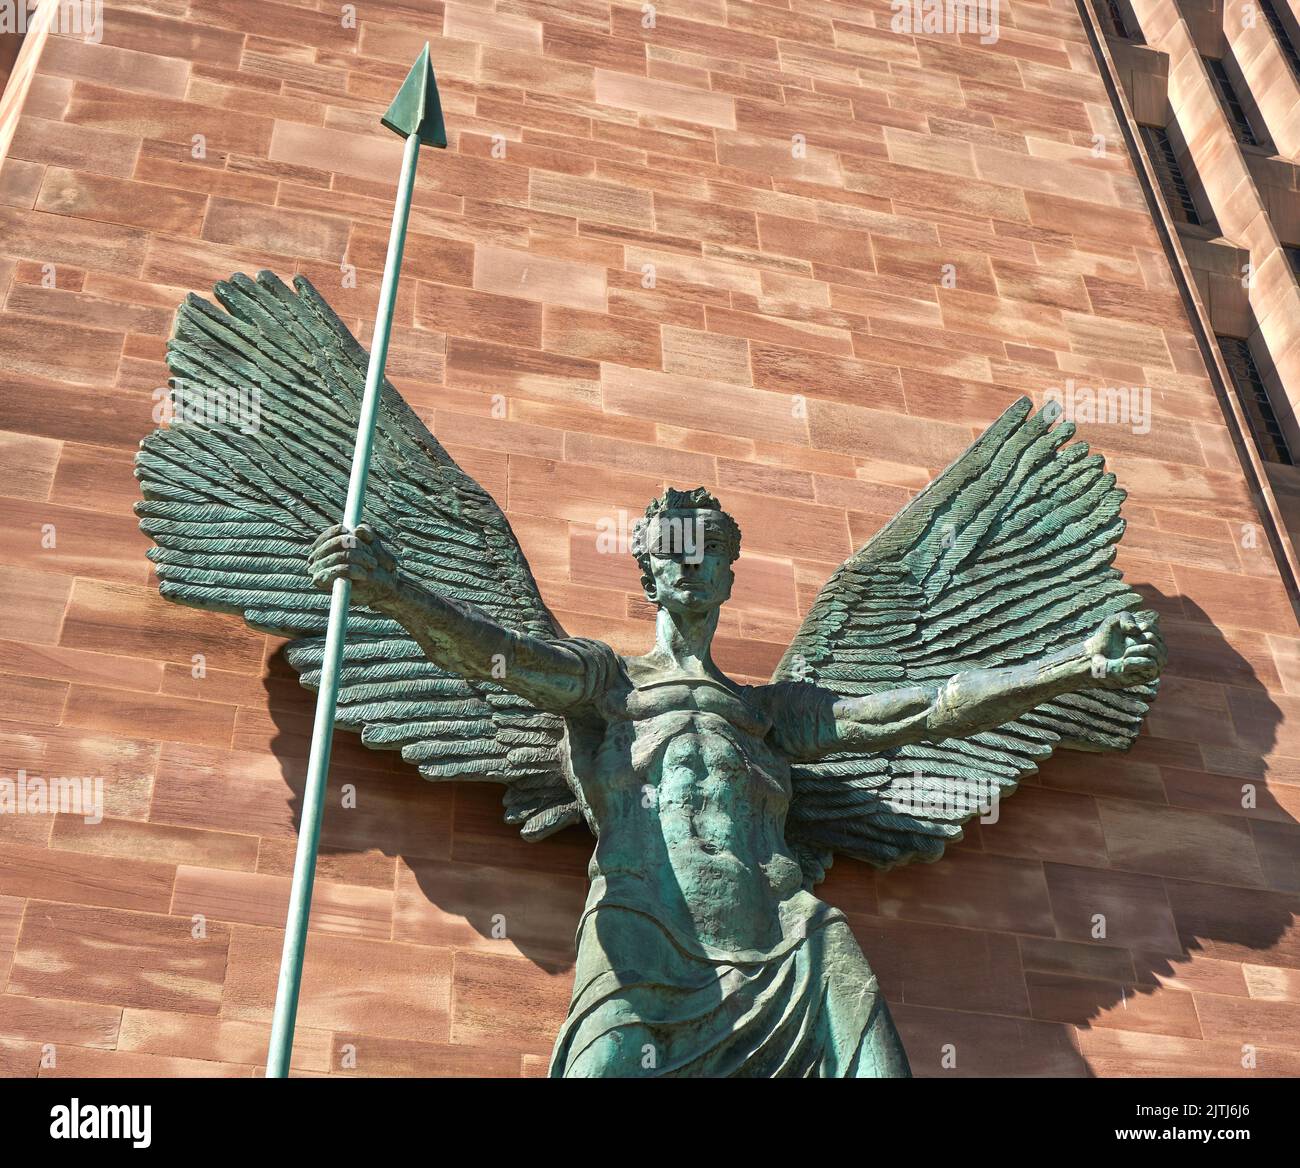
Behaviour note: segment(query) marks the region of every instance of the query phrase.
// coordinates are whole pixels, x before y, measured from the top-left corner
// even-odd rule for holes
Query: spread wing
[[[241,614],[252,627],[294,639],[285,654],[309,689],[318,685],[330,595],[311,587],[305,560],[315,536],[342,516],[368,355],[308,281],[298,277],[294,291],[265,271],[255,281],[240,273],[214,287],[221,309],[194,294],[179,308],[168,352],[175,417],[170,428],[153,431],[141,444],[135,466],[144,501],[136,505],[164,597],[188,605]],[[571,789],[563,721],[490,683],[464,681],[435,667],[397,623],[365,607],[351,610],[336,724],[360,732],[367,746],[399,750],[428,779],[495,780],[506,784],[506,819],[537,839],[580,818]],[[391,385],[384,383],[366,503],[366,520],[401,557],[404,568],[432,588],[478,606],[507,628],[549,638],[564,635],[543,601],[510,525],[491,497],[450,458]],[[229,407],[225,420],[213,416],[222,401]]]
[[[772,681],[810,680],[846,697],[914,684],[940,682],[960,670],[1014,665],[1065,647],[1090,634],[1105,616],[1143,606],[1111,563],[1125,524],[1118,513],[1125,494],[1084,442],[1065,444],[1075,430],[1071,423],[1056,425],[1023,397],[873,539],[837,569],[817,597]],[[1156,692],[1155,683],[1124,690],[1070,694],[1054,699],[991,731],[937,744],[909,745],[874,754],[845,752],[793,767],[794,796],[785,831],[811,879],[820,879],[835,850],[887,869],[912,860],[938,860],[947,842],[962,837],[961,824],[1008,793],[1058,747],[1095,750],[1128,749]]]

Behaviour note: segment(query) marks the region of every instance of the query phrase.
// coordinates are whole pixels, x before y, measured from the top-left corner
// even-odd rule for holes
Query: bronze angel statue
[[[844,918],[812,893],[836,851],[882,868],[938,858],[967,822],[1059,749],[1126,750],[1140,729],[1165,658],[1156,620],[1110,564],[1123,529],[1121,490],[1069,424],[1018,400],[956,461],[828,579],[767,685],[738,685],[714,664],[710,644],[732,587],[742,532],[708,490],[668,490],[647,508],[634,549],[656,617],[653,648],[628,658],[599,641],[567,636],[545,604],[503,511],[446,453],[390,384],[384,384],[366,523],[351,533],[333,524],[341,513],[367,354],[310,284],[262,274],[216,285],[217,306],[191,295],[179,311],[168,355],[174,395],[187,388],[253,387],[261,405],[256,428],[181,423],[150,434],[138,454],[139,514],[166,598],[241,615],[254,628],[293,638],[285,653],[309,689],[318,682],[332,579],[350,576],[353,603],[336,721],[374,748],[397,750],[427,778],[502,782],[506,819],[533,841],[580,822],[595,836],[569,1012],[553,1048],[553,1076],[907,1076],[909,1062],[875,978]]]

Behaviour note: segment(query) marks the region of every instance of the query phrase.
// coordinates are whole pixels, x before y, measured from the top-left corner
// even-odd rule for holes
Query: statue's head
[[[642,570],[642,584],[648,601],[671,612],[700,612],[718,608],[730,597],[734,578],[731,565],[739,556],[741,532],[734,519],[722,509],[717,499],[702,486],[688,492],[670,488],[647,506],[644,519],[638,521],[633,530],[633,551]]]

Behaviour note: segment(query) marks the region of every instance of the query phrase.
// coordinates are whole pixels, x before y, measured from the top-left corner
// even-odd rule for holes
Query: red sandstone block
[[[528,206],[539,211],[637,228],[653,228],[655,222],[651,196],[648,192],[612,183],[543,171],[533,171],[529,181]]]
[[[692,238],[697,237],[747,247],[759,247],[759,240],[755,214],[751,212],[678,197],[658,191],[653,197],[655,229],[661,232]]]
[[[137,50],[153,55],[226,66],[237,68],[243,41],[243,32],[216,29],[190,19],[174,18],[162,13],[115,9],[113,21],[105,21],[103,32],[104,43]]]
[[[658,320],[662,328],[675,327],[682,329],[701,330],[706,326],[703,298],[691,298],[683,288],[665,283],[648,290],[643,285],[643,279],[632,272],[610,271],[609,276],[608,311],[612,315],[639,320]]]
[[[35,848],[0,843],[0,892],[10,896],[35,896],[77,904],[99,904],[106,908],[137,909],[147,912],[165,912],[172,898],[173,866],[141,860],[92,856],[85,853],[57,851],[53,848]]]
[[[1195,1038],[1201,1035],[1192,994],[1175,990],[1133,986],[1071,977],[1050,973],[1029,972],[1025,974],[1033,1016],[1045,1020]]]
[[[1273,966],[1295,969],[1300,968],[1300,930],[1293,916],[1297,901],[1296,894],[1239,888],[1198,882],[1166,880],[1165,887],[1180,935],[1189,948],[1199,948],[1219,959],[1254,963],[1264,961]]]
[[[548,971],[525,959],[457,951],[454,960],[451,1040],[458,1045],[489,1046],[495,1049],[546,1054],[553,1048],[555,1034],[567,1008],[573,972]]]
[[[875,270],[870,237],[866,232],[810,224],[796,220],[772,215],[758,215],[758,227],[764,249],[815,261],[863,269],[869,271]]]
[[[88,732],[72,727],[38,727],[29,722],[0,722],[0,739],[9,767],[15,770],[22,768],[39,777],[102,778],[105,815],[143,819],[148,815],[153,776],[158,753],[158,744]]]
[[[1094,800],[1087,797],[1025,785],[1013,795],[999,801],[997,808],[998,822],[980,825],[984,850],[990,853],[1100,867],[1107,864],[1107,844]]]
[[[247,629],[237,617],[221,617],[164,601],[152,585],[129,586],[82,579],[75,583],[59,644],[70,648],[122,652],[132,656],[176,660],[193,667],[193,654],[202,654],[208,667],[244,672],[260,667],[264,635]]]
[[[391,892],[396,878],[396,858],[373,849],[360,852],[345,847],[323,846],[318,855],[316,872],[319,878],[340,884],[362,886]],[[279,876],[292,876],[297,840],[260,838],[257,842],[256,870],[261,873]],[[213,866],[235,867],[222,864]]]
[[[1182,593],[1198,605],[1211,622],[1229,627],[1236,626],[1273,633],[1291,634],[1296,624],[1280,583],[1208,571],[1188,566],[1175,566],[1175,575]]]
[[[333,1035],[331,1071],[348,1076],[485,1077],[517,1077],[520,1072],[520,1054],[509,1051],[496,1051],[488,1047],[463,1046],[453,1043],[420,1043],[356,1033],[343,1032]]]
[[[1295,1053],[1300,1052],[1300,1003],[1254,1000],[1223,995],[1198,993],[1195,997],[1196,1008],[1201,1020],[1202,1030],[1208,1039],[1230,1040],[1237,1043],[1283,1048]]]
[[[617,108],[725,129],[735,129],[734,99],[724,94],[717,94],[668,82],[652,80],[598,68],[595,75],[595,95],[598,102]]]
[[[666,416],[669,410],[675,410],[677,424],[734,436],[750,435],[770,440],[800,444],[806,442],[807,426],[806,409],[788,395],[712,381],[701,381],[648,371],[634,370],[610,364],[602,369],[605,409],[610,412],[657,419]],[[689,403],[683,400],[683,390],[689,391]]]
[[[748,385],[752,383],[750,364],[750,346],[746,340],[687,328],[665,326],[662,331],[663,365],[665,372],[689,377],[713,379]]]
[[[144,695],[98,686],[74,684],[71,688],[63,715],[63,724],[104,732],[118,732],[132,737],[224,747],[230,743],[235,721],[235,708],[217,703],[192,701],[156,694]]]
[[[102,514],[43,502],[12,500],[5,506],[0,528],[10,548],[10,563],[28,570],[133,582],[143,581],[149,569],[139,560],[146,545],[130,515],[110,519]]]
[[[28,1040],[42,1044],[52,1044],[57,1048],[56,1055],[66,1046],[74,1046],[111,1049],[116,1045],[122,1010],[118,1007],[6,993],[0,996],[0,1035],[9,1040]]]
[[[329,216],[289,211],[214,197],[210,201],[201,236],[208,241],[284,254],[300,255],[311,259],[341,261],[347,249],[348,225],[345,220]]]
[[[1133,984],[1136,980],[1134,959],[1128,950],[1089,942],[1074,942],[1034,937],[1019,937],[1019,946],[1022,965],[1026,971],[1068,975],[1091,981],[1105,981]]]
[[[473,285],[477,290],[601,312],[605,306],[605,271],[592,265],[582,265],[551,259],[526,252],[480,245],[475,249]]]
[[[1218,960],[1195,951],[1174,957],[1137,951],[1133,954],[1140,981],[1145,984],[1173,987],[1180,990],[1232,995],[1244,997],[1250,994],[1242,965],[1234,961]]]
[[[139,137],[34,116],[30,98],[16,124],[8,159],[71,168],[78,171],[126,177],[131,174],[141,145]],[[38,171],[33,197],[40,185],[42,174]],[[27,209],[34,204],[29,198],[23,205]],[[4,170],[8,176],[10,163],[7,159]]]
[[[608,437],[569,432],[565,434],[564,461],[589,465],[606,465],[659,476],[666,481],[683,482],[713,486],[718,478],[714,460],[706,455],[664,448],[657,445],[626,442]]]
[[[191,920],[103,907],[88,908],[33,899],[28,908],[15,954],[8,989],[12,993],[115,1005],[131,1005],[213,1015],[218,1012],[230,938],[226,926],[210,923],[203,938],[195,938]]]
[[[966,291],[992,294],[996,292],[989,257],[977,250],[940,244],[933,245],[881,235],[872,235],[876,269],[882,274],[895,276],[928,285],[954,286]]]
[[[1055,930],[1042,864],[963,851],[947,855],[939,865],[916,865],[876,878],[881,915],[885,917],[1051,936]]]
[[[31,435],[2,431],[0,435],[0,461],[6,468],[6,493],[9,497],[40,501],[48,498],[60,450],[60,444],[52,440]]]
[[[401,160],[401,144],[395,137],[376,128],[372,134],[348,133],[340,130],[278,121],[274,125],[267,156],[272,161],[290,163],[395,184]]]
[[[57,285],[61,271],[55,267],[50,273],[57,286],[14,284],[6,301],[6,309],[11,312],[48,321],[80,325],[114,334],[135,334],[133,340],[138,343],[147,334],[162,340],[170,331],[173,313],[169,310],[102,299],[67,287],[77,282],[77,273],[70,274],[66,285]],[[105,341],[100,351],[111,355],[113,342]]]
[[[959,289],[940,289],[938,294],[945,328],[1058,350],[1069,349],[1070,342],[1061,310],[1054,307],[992,297]],[[1089,318],[1078,317],[1079,341],[1090,340],[1106,346],[1105,335],[1099,332],[1088,333]]]
[[[1200,1040],[1111,1029],[1084,1029],[1079,1033],[1082,1049],[1090,1067],[1096,1075],[1179,1077],[1245,1077],[1259,1075],[1294,1075],[1300,1072],[1300,1055],[1293,1051],[1271,1048],[1256,1050],[1253,1066],[1243,1066],[1244,1053],[1241,1042]]]
[[[809,403],[809,427],[812,444],[819,449],[849,453],[857,457],[923,464],[931,469],[948,465],[970,442],[970,433],[968,427],[910,418],[880,410],[862,409],[837,403],[814,400]]]
[[[1247,824],[1238,818],[1170,808],[1158,808],[1145,804],[1101,800],[1098,807],[1112,866],[1132,870],[1241,885],[1263,885],[1264,879]]]
[[[588,100],[594,96],[594,65],[606,63],[594,55],[563,52],[568,37],[584,35],[579,31],[552,25],[544,27],[544,36],[548,37],[545,58],[534,52],[518,51],[506,46],[489,43],[482,45],[479,61],[479,80],[486,85],[508,86],[560,97]],[[611,50],[622,48],[605,37],[590,37],[590,43]],[[645,54],[637,49],[635,55],[639,62]],[[554,58],[568,57],[572,63]]]
[[[181,1057],[164,1058],[115,1050],[97,1050],[74,1046],[59,1048],[56,1066],[47,1070],[43,1065],[40,1073],[42,1077],[57,1076],[116,1079],[137,1077],[146,1078],[177,1077],[184,1078],[247,1077],[253,1073],[253,1067]]]
[[[640,74],[645,71],[646,49],[636,38],[607,36],[608,11],[599,7],[589,8],[579,22],[549,19],[543,25],[543,51],[546,59],[555,58],[603,66],[623,73]],[[565,5],[564,15],[572,15],[572,5]],[[526,86],[530,88],[550,89],[550,86]]]
[[[0,369],[23,378],[51,378],[83,384],[93,384],[108,369],[115,367],[122,348],[122,333],[18,315],[5,315],[0,321]]]
[[[51,846],[66,852],[78,852],[90,856],[125,858],[169,865],[183,864],[251,872],[258,864],[258,836],[193,829],[107,818],[98,824],[87,824],[81,816],[61,814],[55,817]]]
[[[6,640],[0,642],[0,671],[57,681],[93,684],[111,684],[118,688],[134,689],[147,693],[157,693],[163,676],[160,663],[121,656]],[[20,630],[25,637],[27,630]]]
[[[340,1031],[426,1042],[447,1042],[450,998],[451,954],[445,950],[319,933],[312,940],[312,960],[305,964],[298,1016],[299,1025],[319,1030]],[[264,1024],[271,1018],[283,931],[240,925],[233,929],[221,1009],[222,1017]],[[358,994],[360,985],[371,987]]]
[[[254,26],[258,36],[296,46],[307,46],[323,49],[353,50],[355,46],[356,30],[345,27],[334,13],[317,12],[291,4],[257,0],[255,10],[248,0],[209,0],[199,18],[200,26],[246,33]]]
[[[67,703],[69,687],[66,683],[47,679],[21,677],[0,673],[0,705],[15,712],[23,721],[36,725],[56,725],[61,719]]]
[[[37,163],[25,161],[14,155],[12,151],[0,165],[0,204],[26,211],[33,206],[43,177],[44,167]]]
[[[160,691],[173,696],[238,705],[262,705],[273,699],[261,674],[235,672],[206,668],[197,677],[195,668],[168,662],[163,668]]]
[[[523,457],[511,458],[509,492],[512,510],[526,515],[543,516],[594,526],[602,520],[618,525],[620,509],[629,512],[629,525],[642,511],[646,502],[661,490],[659,478],[619,468],[608,469]]]
[[[230,1019],[207,1017],[186,1013],[132,1007],[122,1011],[117,1046],[119,1051],[156,1057],[141,1061],[141,1065],[196,1061],[202,1064],[240,1064],[245,1069],[264,1063],[270,1036],[270,1026]],[[295,1029],[291,1069],[327,1072],[330,1067],[330,1034],[300,1026]],[[178,1073],[159,1069],[159,1073]]]
[[[1081,1076],[1088,1074],[1087,1065],[1074,1045],[1068,1028],[1058,1024],[898,1004],[891,1009],[907,1051],[913,1074],[918,1077],[972,1077],[1036,1075]]]
[[[466,446],[489,451],[499,451],[511,455],[524,455],[536,458],[558,458],[562,456],[563,436],[559,431],[488,416],[473,416],[448,410],[439,410],[432,428],[454,457],[461,448]]]
[[[609,317],[603,314],[558,306],[547,305],[544,310],[542,347],[552,352],[609,363],[613,366],[636,366],[656,370],[661,366],[660,328],[656,323]]]
[[[156,96],[179,99],[184,97],[189,73],[188,61],[177,58],[160,57],[156,54],[68,37],[48,38],[40,59],[40,70],[54,75],[149,95],[149,100]]]
[[[516,343],[540,349],[542,342],[542,308],[526,300],[451,287],[446,285],[421,283],[417,292],[416,319],[419,325],[458,336],[508,344]]]
[[[438,946],[525,957],[551,965],[566,965],[573,960],[573,934],[586,897],[586,882],[579,876],[565,877],[535,874],[523,882],[516,870],[438,861],[413,860],[399,863],[392,923],[394,940],[415,944]]]
[[[852,929],[891,1003],[942,1008],[958,1002],[964,1011],[1028,1017],[1029,1009],[1016,939],[1006,934],[892,920],[881,917],[852,916]]]
[[[902,371],[902,384],[909,414],[919,418],[927,418],[952,423],[964,422],[983,429],[986,419],[998,416],[1023,394],[1023,389],[949,377],[937,373],[907,368]]]
[[[1162,953],[1176,953],[1182,951],[1172,916],[1161,892],[1161,882],[1153,877],[1048,862],[1045,866],[1057,936],[1067,939],[1151,950]]]
[[[1151,249],[1158,247],[1150,217],[1144,212],[1123,210],[1112,205],[1106,207],[1104,214],[1099,214],[1099,204],[1063,196],[1029,191],[1024,197],[1029,211],[1029,222],[1034,226],[1060,232],[1077,237],[1080,244],[1106,240],[1114,244],[1125,244]]]
[[[686,52],[697,52],[706,45],[709,54],[725,59],[737,59],[776,68],[781,58],[774,37],[741,30],[731,25],[723,6],[712,3],[693,3],[673,8],[684,8],[689,18],[659,14],[652,29],[648,29],[635,9],[616,9],[612,12],[611,31],[615,37],[644,41],[652,45],[668,46]]]
[[[708,331],[748,339],[752,342],[761,342],[834,354],[851,355],[853,351],[851,334],[844,328],[742,312],[708,306],[705,311]]]
[[[189,917],[199,914],[207,918],[230,923],[276,926],[285,920],[289,901],[289,878],[250,872],[182,865],[175,870],[175,888],[170,910],[173,914]],[[392,930],[393,891],[346,885],[322,879],[315,883],[309,927],[317,932],[388,941]]]
[[[266,157],[273,124],[269,118],[246,115],[233,119],[224,111],[211,109],[197,103],[154,97],[143,103],[138,95],[84,82],[76,82],[64,118],[72,124],[142,137],[193,144],[195,135],[203,135],[205,150],[241,152]]]

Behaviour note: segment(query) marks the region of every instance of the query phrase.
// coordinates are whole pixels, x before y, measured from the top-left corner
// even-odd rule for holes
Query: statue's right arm
[[[438,594],[406,574],[367,524],[360,524],[351,535],[341,524],[327,529],[318,537],[309,555],[308,569],[315,587],[328,591],[337,577],[351,579],[351,603],[371,607],[401,624],[435,664],[467,679],[489,680],[523,697],[538,708],[557,712],[572,708],[583,697],[587,671],[581,658],[562,644],[508,630],[476,606]]]

